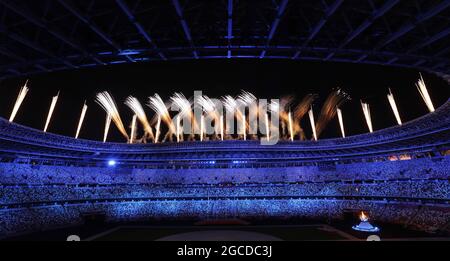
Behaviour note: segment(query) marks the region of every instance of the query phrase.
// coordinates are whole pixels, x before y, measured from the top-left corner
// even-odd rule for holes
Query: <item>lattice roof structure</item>
[[[241,58],[276,59],[346,62],[364,64],[374,64],[413,68],[436,73],[448,80],[450,72],[450,0],[369,0],[355,1],[333,0],[311,1],[265,0],[252,1],[220,0],[201,1],[197,0],[154,0],[150,1],[132,0],[44,0],[40,1],[22,0],[0,0],[0,79],[26,76],[39,73],[112,64],[191,59]]]

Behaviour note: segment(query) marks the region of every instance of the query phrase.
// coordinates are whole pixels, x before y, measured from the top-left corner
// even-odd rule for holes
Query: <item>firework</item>
[[[200,128],[200,141],[203,141],[204,131],[204,124],[205,126],[204,120],[204,116],[202,113],[201,117]]]
[[[213,114],[215,112],[216,108],[216,106],[212,100],[207,96],[199,96],[196,101],[198,105],[199,105],[202,107],[203,111],[209,114],[209,113]]]
[[[313,94],[309,94],[305,96],[296,107],[294,111],[294,116],[297,120],[301,120],[306,114],[310,108],[313,102],[317,97],[318,96]]]
[[[222,102],[225,108],[227,117],[227,121],[226,130],[227,134],[230,134],[234,132],[234,119],[237,118],[241,118],[241,114],[237,109],[238,104],[236,100],[231,96],[227,95],[227,96],[222,97]]]
[[[366,122],[370,132],[372,133],[373,131],[371,115],[370,111],[370,107],[368,103],[363,103],[361,100],[361,104],[362,108],[365,118]]]
[[[13,122],[20,107],[27,94],[29,90],[28,86],[27,88],[28,81],[29,80],[27,80],[23,87],[20,90],[14,106],[9,119],[9,122]]]
[[[387,96],[389,102],[394,114],[398,124],[401,125],[402,125],[402,123],[398,110],[395,100],[390,88],[389,89],[389,94]]]
[[[155,143],[158,143],[159,138],[160,134],[161,121],[161,117],[159,114],[157,117],[156,131],[155,138]]]
[[[265,112],[265,122],[266,136],[267,134],[266,138],[269,143],[270,140],[270,134],[269,119],[268,114],[269,113]]]
[[[223,101],[224,106],[228,112],[234,112],[236,109],[238,105],[236,100],[232,97],[228,95],[222,98],[222,103]]]
[[[217,110],[217,107],[214,101],[212,100],[207,96],[198,96],[196,102],[202,109],[206,114],[205,116],[207,116],[213,119],[214,121],[214,133],[216,134],[216,138],[219,131],[219,126],[220,116]],[[201,133],[205,133],[205,123],[204,121],[205,119],[203,115],[202,121],[203,127],[203,131],[201,131]]]
[[[47,132],[48,127],[52,117],[55,107],[59,97],[59,91],[58,94],[52,98],[52,100],[48,114],[45,125],[44,130],[44,132]]]
[[[312,105],[310,109],[308,112],[310,121],[313,134],[313,137],[316,142],[318,138],[317,137],[316,127],[313,111]]]
[[[180,134],[181,128],[180,123],[180,119],[179,114],[176,118],[176,136],[177,142],[180,142]]]
[[[224,138],[224,118],[222,114],[220,117],[220,129],[221,139],[223,142]]]
[[[176,133],[175,127],[173,123],[168,110],[164,102],[158,94],[156,94],[152,97],[149,97],[149,102],[148,106],[153,109],[158,116],[158,121],[163,121],[168,127],[169,128],[168,133],[169,137],[172,138],[172,134]]]
[[[250,123],[252,123],[256,121],[258,114],[257,102],[257,98],[252,93],[242,90],[240,95],[238,97],[237,101],[242,107],[242,111],[238,110],[237,118],[238,120],[238,124],[240,121],[242,127],[241,128],[241,134],[243,134],[244,141],[245,140],[247,140],[247,132],[249,132],[253,133],[253,129],[250,129]],[[249,109],[248,118],[246,116],[246,107],[250,108]]]
[[[242,101],[244,104],[249,105],[250,105],[256,102],[257,98],[252,93],[242,90],[240,96],[239,94],[238,99]]]
[[[294,141],[294,137],[293,124],[291,111],[289,111],[288,116],[289,130],[290,136],[290,140],[293,141]]]
[[[338,89],[329,94],[322,108],[319,118],[317,122],[316,127],[317,136],[319,137],[329,122],[334,117],[336,113],[336,109],[344,103],[349,98],[347,94],[343,92],[339,89]]]
[[[313,94],[308,94],[298,103],[293,112],[294,128],[295,128],[294,132],[299,134],[300,141],[301,140],[305,140],[305,134],[300,124],[300,122],[307,113],[311,106],[313,102],[317,97],[317,95]]]
[[[181,93],[175,93],[172,97],[171,96],[172,106],[178,109],[179,110],[182,117],[186,116],[190,116],[192,113],[192,106],[190,101]]]
[[[108,113],[106,117],[104,132],[104,135],[103,142],[106,142],[108,135],[112,119],[111,115]]]
[[[107,92],[101,92],[103,93],[98,93],[96,97],[96,102],[110,115],[112,120],[115,124],[118,129],[121,133],[127,140],[128,142],[129,138],[129,137],[121,118],[117,108],[117,106],[112,96]]]
[[[346,137],[345,134],[344,124],[343,121],[343,117],[341,109],[337,108],[337,112],[340,128],[343,139],[344,138]]]
[[[435,110],[431,99],[427,90],[427,88],[423,78],[421,74],[420,73],[420,78],[416,84],[416,86],[427,107],[430,112],[434,112]]]
[[[80,132],[81,128],[83,124],[88,107],[86,104],[86,101],[85,101],[83,106],[79,121],[75,137],[75,139],[78,139]]]
[[[136,135],[137,123],[137,115],[133,115],[131,126],[131,130],[129,143],[132,144],[134,141]]]
[[[280,104],[278,101],[272,100],[270,104],[269,105],[269,110],[271,114],[271,120],[273,120],[274,115],[280,115]],[[271,136],[272,135],[276,135],[277,132],[278,134],[278,130],[279,126],[277,125],[275,126],[272,121],[267,121]]]
[[[126,99],[125,103],[135,114],[141,123],[144,128],[145,133],[150,136],[151,139],[154,139],[154,136],[152,128],[149,122],[145,112],[141,104],[138,100],[137,98],[130,96]]]

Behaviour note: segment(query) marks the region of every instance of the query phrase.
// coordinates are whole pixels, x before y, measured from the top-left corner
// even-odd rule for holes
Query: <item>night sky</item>
[[[403,123],[428,113],[427,109],[414,85],[420,74],[415,70],[378,66],[334,63],[305,62],[285,60],[191,60],[193,61],[158,62],[135,64],[128,64],[36,75],[28,78],[30,90],[14,122],[39,129],[43,128],[52,96],[60,90],[61,94],[48,132],[71,136],[74,136],[83,103],[86,98],[89,107],[80,138],[102,140],[105,113],[94,101],[95,93],[106,90],[111,92],[119,105],[122,118],[127,127],[133,113],[122,103],[128,95],[137,96],[142,104],[147,103],[147,97],[158,92],[163,99],[167,99],[175,92],[183,92],[187,98],[193,95],[194,90],[200,90],[211,98],[220,97],[227,94],[236,95],[243,89],[252,92],[259,98],[279,98],[285,95],[295,95],[299,101],[307,93],[318,93],[319,97],[314,104],[317,117],[324,100],[333,88],[340,87],[353,98],[342,107],[347,135],[352,135],[368,132],[359,102],[360,98],[370,103],[374,129],[376,130],[395,125],[395,118],[390,108],[386,95],[390,86],[395,96]],[[0,117],[8,118],[19,90],[27,78],[17,78],[0,82]],[[439,107],[449,98],[450,90],[448,83],[431,74],[423,73],[424,78],[435,107]],[[337,119],[333,119],[320,138],[330,138],[340,136]],[[125,141],[112,126],[109,141]],[[311,136],[309,121],[306,117],[302,122],[307,135]],[[154,115],[150,108],[145,107],[149,117]]]

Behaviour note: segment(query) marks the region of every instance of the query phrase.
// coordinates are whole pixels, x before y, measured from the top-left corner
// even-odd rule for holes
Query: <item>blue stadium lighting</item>
[[[140,54],[140,51],[134,50],[124,50],[120,52],[119,55],[122,56],[135,55]]]
[[[243,164],[248,162],[246,161],[235,160],[231,162],[234,164]]]
[[[112,167],[116,166],[117,162],[114,160],[109,160],[108,162],[108,166]]]

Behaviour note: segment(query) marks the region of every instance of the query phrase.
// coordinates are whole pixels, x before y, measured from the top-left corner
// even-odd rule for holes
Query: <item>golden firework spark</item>
[[[224,118],[222,114],[220,117],[220,129],[221,139],[223,142],[224,138]]]
[[[127,140],[128,142],[129,138],[129,137],[122,120],[118,111],[117,106],[113,98],[109,93],[105,91],[105,92],[98,93],[96,97],[96,101],[111,117],[112,121],[113,121],[120,132]]]
[[[426,85],[422,76],[422,74],[420,74],[420,78],[416,84],[416,86],[427,107],[430,112],[434,112],[435,110],[434,106],[430,97],[429,93],[428,93]]]
[[[171,140],[172,138],[172,134],[176,133],[175,127],[168,110],[166,105],[159,95],[160,94],[155,94],[154,96],[150,97],[149,98],[149,103],[147,104],[151,109],[155,111],[155,112],[158,116],[158,120],[163,121],[167,126],[169,130],[168,131],[167,136],[169,136]],[[160,132],[160,127],[159,130]]]
[[[198,96],[196,102],[196,104],[200,106],[200,108],[207,114],[203,115],[202,113],[202,120],[203,128],[200,133],[205,133],[205,116],[210,118],[213,120],[214,126],[213,125],[216,138],[219,131],[219,126],[220,116],[217,110],[217,107],[214,101],[207,96],[203,95],[204,96]],[[203,139],[202,135],[201,134],[201,139]]]
[[[179,114],[176,118],[176,136],[177,142],[180,142],[181,128],[180,119]]]
[[[21,105],[27,94],[29,90],[28,86],[27,88],[28,81],[29,80],[27,80],[23,87],[20,90],[17,98],[10,116],[9,121],[9,122],[13,122]]]
[[[82,109],[78,125],[75,137],[75,139],[78,139],[80,133],[85,117],[88,107],[86,104],[86,101],[85,101]]]
[[[316,126],[314,116],[312,105],[310,109],[308,112],[310,121],[313,134],[313,137],[316,142],[318,139],[316,130]]]
[[[295,119],[300,120],[307,114],[312,104],[317,97],[317,95],[313,94],[309,94],[305,96],[296,107],[294,111],[294,115]]]
[[[159,138],[161,130],[160,131],[161,125],[161,117],[159,114],[157,117],[156,132],[155,139],[155,143],[158,143]]]
[[[108,135],[112,119],[111,115],[108,112],[107,114],[105,124],[104,133],[103,142],[106,142],[107,140]]]
[[[326,126],[329,122],[335,115],[338,107],[342,105],[345,101],[350,99],[348,95],[340,90],[341,89],[337,89],[330,93],[325,102],[323,106],[318,120],[316,126],[317,137],[319,137],[322,133]]]
[[[131,126],[130,140],[129,143],[132,144],[134,143],[135,135],[136,137],[137,127],[137,115],[133,115]]]
[[[266,134],[266,138],[269,143],[270,140],[270,132],[269,119],[267,111],[265,114],[265,124]]]
[[[173,108],[179,111],[179,112],[177,116],[181,118],[180,120],[183,119],[183,131],[184,129],[187,123],[190,128],[190,138],[195,139],[195,133],[197,129],[198,131],[198,125],[193,113],[192,106],[192,102],[187,99],[182,93],[175,93],[171,98]],[[180,135],[184,135],[182,130],[180,134]]]
[[[237,109],[238,113],[237,114],[238,126],[241,126],[239,133],[239,134],[243,135],[243,139],[247,141],[247,133],[250,127],[250,123],[251,119],[256,120],[258,113],[257,103],[257,99],[255,95],[249,92],[242,90],[240,95],[238,95],[238,99],[237,100],[239,106],[239,104],[243,107],[238,107]],[[246,114],[246,110],[247,106],[249,109],[248,118],[247,120]]]
[[[373,131],[371,115],[370,111],[370,107],[368,103],[365,103],[361,101],[361,104],[363,112],[365,117],[366,123],[368,127],[370,132],[372,133]]]
[[[402,125],[402,123],[397,106],[395,101],[394,96],[392,93],[391,89],[389,87],[389,94],[387,94],[387,96],[389,103],[397,121],[398,125]]]
[[[343,139],[344,138],[346,137],[345,132],[343,118],[342,112],[340,108],[337,108],[337,112],[340,128]]]
[[[53,113],[59,97],[59,91],[58,94],[52,98],[52,99],[49,111],[47,117],[44,129],[44,132],[47,132],[48,127],[50,123]]]
[[[294,125],[294,131],[295,133],[299,133],[299,136],[300,140],[305,140],[306,138],[305,134],[301,126],[300,122],[307,113],[311,106],[313,102],[317,97],[317,95],[313,94],[308,94],[299,102],[295,108],[293,113]]]
[[[145,112],[141,104],[138,99],[132,96],[130,96],[126,99],[125,103],[134,113],[137,117],[141,123],[144,128],[145,133],[152,139],[154,139],[154,136],[152,128],[149,122]]]
[[[294,141],[294,136],[293,123],[291,111],[289,111],[288,116],[289,130],[290,136],[290,140],[293,141]]]
[[[204,133],[204,127],[205,125],[204,120],[204,116],[202,113],[201,117],[200,130],[200,141],[203,141]]]

